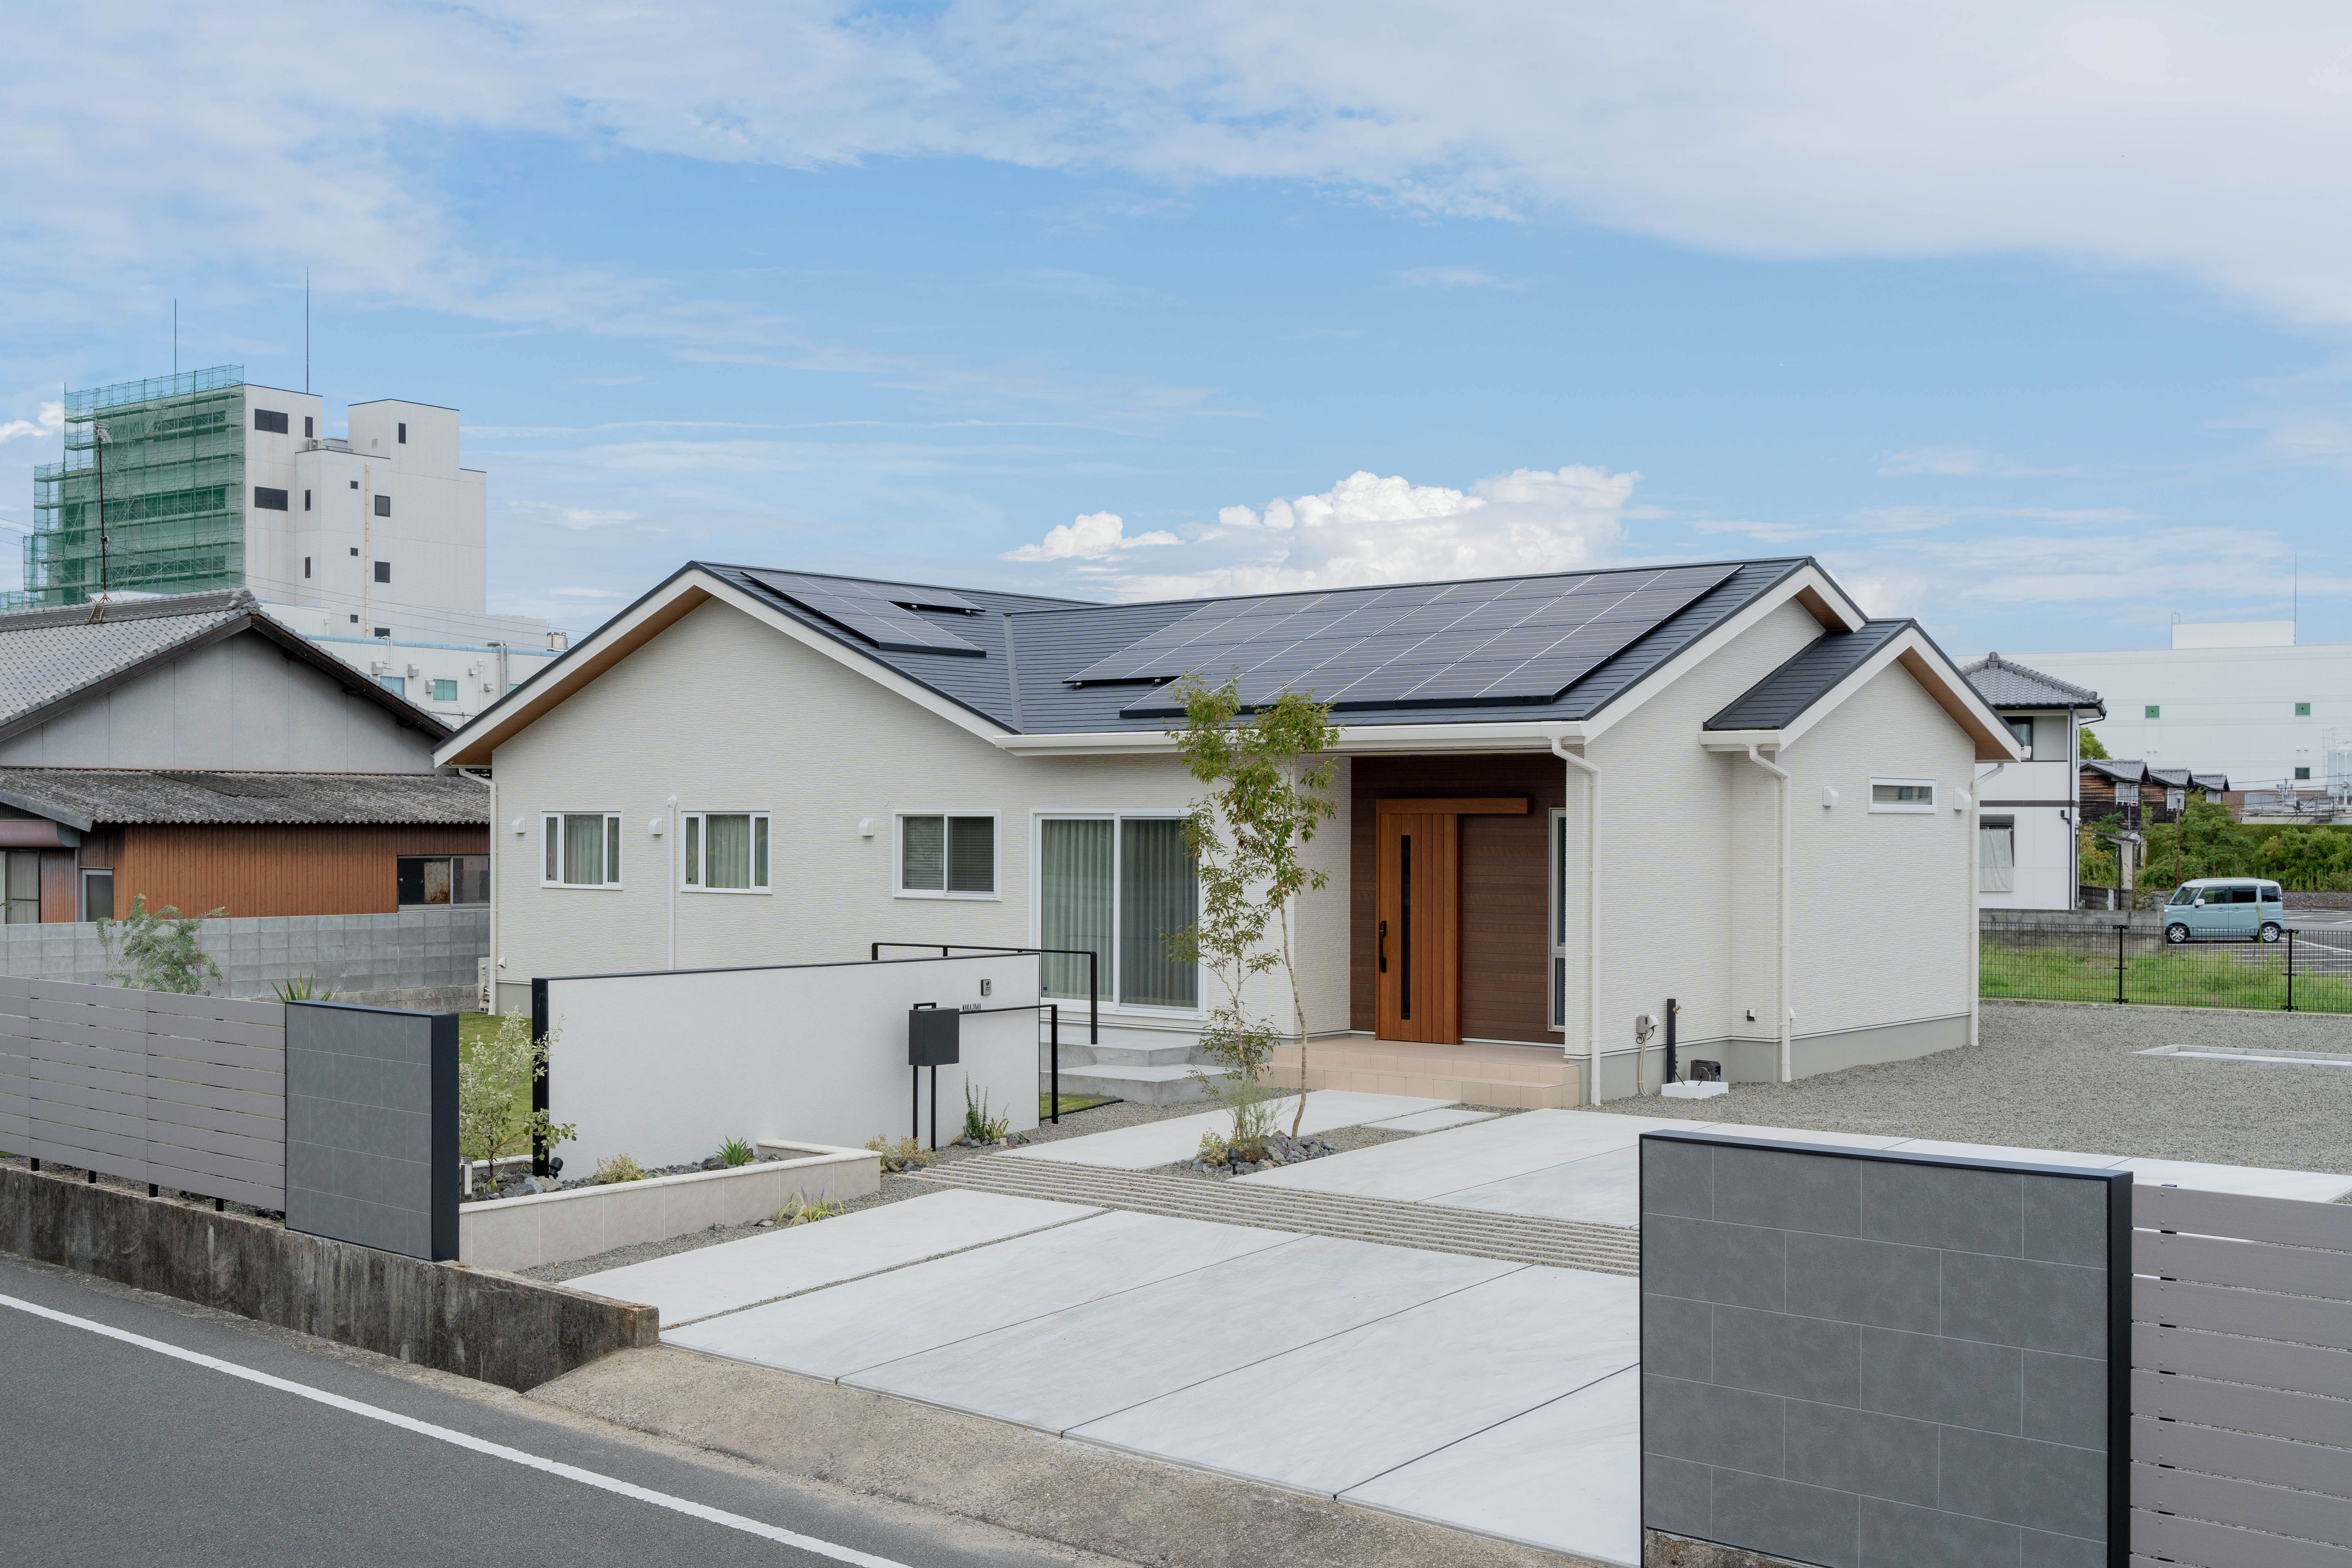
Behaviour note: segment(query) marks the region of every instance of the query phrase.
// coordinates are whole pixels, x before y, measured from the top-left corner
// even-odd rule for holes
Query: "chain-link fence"
[[[1979,991],[1984,997],[2342,1013],[2352,1013],[2352,929],[2286,930],[2275,942],[2243,941],[2168,942],[2160,927],[2119,925],[2105,930],[1990,929],[1980,932]]]

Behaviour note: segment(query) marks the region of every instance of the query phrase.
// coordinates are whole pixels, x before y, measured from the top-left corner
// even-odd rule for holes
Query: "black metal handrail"
[[[987,953],[1084,956],[1087,961],[1089,1001],[1089,1045],[1099,1045],[1099,1016],[1098,953],[1091,950],[1060,950],[1027,947],[900,942],[873,942],[869,947],[869,961],[878,961],[880,951],[885,947],[935,951],[943,958],[956,952]]]

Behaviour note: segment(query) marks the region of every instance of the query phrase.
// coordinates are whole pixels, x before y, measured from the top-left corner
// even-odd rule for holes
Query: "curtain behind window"
[[[564,837],[563,882],[573,885],[601,885],[605,881],[604,853],[605,821],[602,815],[571,815],[562,818]]]
[[[751,853],[751,816],[747,814],[720,814],[705,816],[707,888],[725,889],[737,889],[749,888]]]
[[[1980,827],[1980,891],[2007,893],[2014,890],[2013,827]]]
[[[1113,823],[1107,821],[1047,821],[1041,824],[1040,867],[1040,945],[1045,948],[1080,950],[1096,953],[1099,984],[1108,994],[1112,984],[1111,948],[1113,918]],[[1045,955],[1040,966],[1046,995],[1084,1000],[1088,994],[1088,964],[1083,957]]]
[[[949,818],[947,882],[947,891],[983,894],[994,893],[994,820],[987,816]]]
[[[1198,1005],[1198,971],[1195,963],[1175,960],[1167,952],[1166,934],[1193,926],[1197,919],[1197,881],[1193,861],[1182,837],[1182,825],[1176,820],[1150,819],[1121,822],[1119,1000],[1128,1004],[1179,1007]]]
[[[902,819],[902,888],[910,890],[944,890],[944,820],[938,816],[908,816]]]

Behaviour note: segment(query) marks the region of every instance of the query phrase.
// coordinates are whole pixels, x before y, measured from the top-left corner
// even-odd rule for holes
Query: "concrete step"
[[[1130,1067],[1185,1066],[1194,1060],[1197,1046],[1191,1040],[1152,1045],[1114,1044],[1073,1047],[1066,1040],[1063,1048],[1066,1067],[1072,1058],[1073,1051],[1090,1052],[1095,1064]]]
[[[1073,1068],[1066,1061],[1059,1078],[1063,1095],[1093,1095],[1158,1106],[1206,1103],[1211,1098],[1192,1076],[1192,1068],[1182,1066],[1127,1066],[1101,1064]]]

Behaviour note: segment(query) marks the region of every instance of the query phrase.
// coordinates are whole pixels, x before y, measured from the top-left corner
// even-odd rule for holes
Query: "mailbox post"
[[[927,1002],[910,1007],[908,1025],[908,1058],[910,1068],[910,1137],[920,1136],[921,1068],[931,1068],[931,1107],[930,1148],[937,1150],[937,1070],[940,1065],[957,1065],[960,1061],[960,1012],[941,1009]]]

